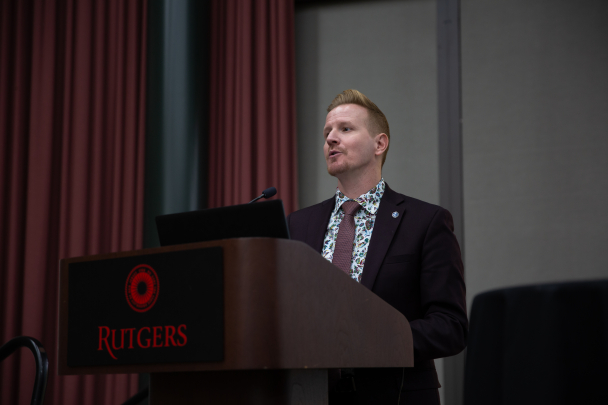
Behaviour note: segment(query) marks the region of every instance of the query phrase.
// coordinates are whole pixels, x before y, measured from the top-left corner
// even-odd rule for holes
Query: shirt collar
[[[377,212],[382,197],[385,190],[385,182],[382,177],[378,184],[366,193],[353,200],[360,204],[367,212],[373,215]],[[336,191],[336,202],[333,214],[337,213],[343,203],[347,201],[352,200],[344,195],[338,188]]]

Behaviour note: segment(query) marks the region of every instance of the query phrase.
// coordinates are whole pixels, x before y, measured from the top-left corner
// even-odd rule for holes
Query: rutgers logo
[[[187,342],[186,332],[187,328],[186,323],[178,326],[168,325],[134,328],[121,328],[112,329],[108,326],[98,326],[99,337],[98,342],[98,351],[106,350],[113,359],[117,361],[116,350],[142,349],[185,346]],[[128,304],[133,310],[141,313],[150,310],[154,305],[158,297],[159,287],[158,277],[155,271],[150,265],[140,264],[132,269],[127,278],[125,289],[125,293]]]
[[[152,308],[157,300],[159,288],[158,277],[153,268],[148,265],[142,264],[132,269],[127,279],[125,289],[126,298],[129,305],[132,309],[138,312],[145,312]]]

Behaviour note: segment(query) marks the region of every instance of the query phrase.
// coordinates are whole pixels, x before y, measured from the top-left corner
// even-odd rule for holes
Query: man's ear
[[[375,151],[375,155],[382,155],[387,149],[389,145],[389,140],[388,136],[384,133],[381,133],[375,136],[375,145],[376,149]]]

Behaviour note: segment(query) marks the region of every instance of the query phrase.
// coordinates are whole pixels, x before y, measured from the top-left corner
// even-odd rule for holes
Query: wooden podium
[[[150,401],[151,405],[180,403],[265,404],[327,403],[327,368],[391,367],[413,367],[412,335],[408,322],[404,316],[369,290],[353,280],[302,242],[265,238],[241,238],[191,244],[61,260],[60,276],[59,357],[58,374],[150,373]],[[76,280],[77,265],[92,261],[101,270],[120,259],[166,254],[183,255],[190,251],[212,248],[220,246],[223,257],[223,360],[206,362],[166,361],[144,364],[112,364],[102,347],[104,332],[100,327],[90,333],[99,334],[99,347],[95,344],[96,355],[105,355],[110,363],[99,365],[76,364],[80,359],[68,361],[68,351],[75,338],[68,339],[70,307],[87,307],[69,297],[80,288]],[[123,347],[133,344],[135,327],[129,336],[122,331]],[[164,351],[161,335],[158,349],[138,352],[141,357]],[[190,335],[187,341],[173,340],[192,348],[198,344]],[[203,271],[207,263],[193,263]],[[158,298],[163,295],[161,278]],[[163,279],[170,277],[171,272],[165,272]],[[157,343],[155,334],[151,342]],[[140,339],[141,330],[135,339]]]

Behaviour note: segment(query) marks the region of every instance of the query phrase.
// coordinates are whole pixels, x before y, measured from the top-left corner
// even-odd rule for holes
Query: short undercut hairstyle
[[[390,134],[389,125],[385,115],[371,100],[362,93],[354,89],[348,89],[337,95],[328,107],[327,110],[328,113],[338,106],[346,104],[355,104],[363,107],[368,110],[368,129],[371,135],[374,136],[381,133],[385,133],[389,140],[389,144],[382,158],[382,166],[384,164],[388,150],[390,146]]]

